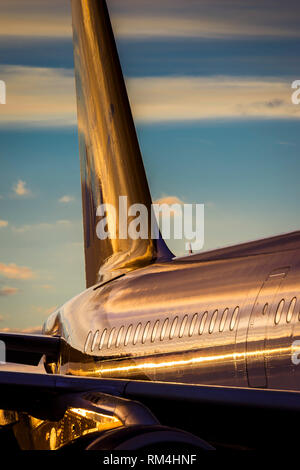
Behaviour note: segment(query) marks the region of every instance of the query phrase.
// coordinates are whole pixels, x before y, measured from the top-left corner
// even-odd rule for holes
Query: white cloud
[[[280,145],[287,146],[295,146],[296,144],[294,142],[282,141],[277,143]]]
[[[179,204],[181,205],[185,203],[176,196],[164,196],[154,201],[155,204],[165,204],[170,205],[175,204]]]
[[[76,111],[76,101],[74,76],[72,70],[18,66],[0,66],[0,78],[6,82],[9,89],[9,98],[5,107],[5,112],[0,114],[0,125],[7,127],[15,126],[30,127],[50,127],[73,126],[77,124]]]
[[[259,23],[256,18],[250,21],[240,17],[226,18],[215,16],[201,15],[193,17],[184,17],[172,16],[172,12],[170,15],[158,15],[153,16],[137,15],[121,15],[112,18],[114,28],[118,37],[127,38],[151,38],[155,37],[160,38],[168,37],[175,38],[194,38],[217,39],[227,39],[249,37],[300,37],[300,31],[295,27],[290,27],[278,28],[277,24],[273,24]]]
[[[9,264],[0,263],[0,275],[6,278],[13,279],[17,279],[26,280],[31,279],[35,276],[33,272],[30,268],[26,267],[17,266],[17,265],[13,263]]]
[[[154,201],[154,204],[158,204],[161,205],[165,204],[169,206],[170,208],[174,205],[175,205],[171,211],[170,210],[170,215],[173,216],[181,216],[181,208],[178,207],[179,204],[180,206],[184,204],[185,203],[176,196],[164,196]]]
[[[206,119],[230,119],[243,118],[248,119],[257,118],[300,119],[300,107],[292,104],[291,99],[291,83],[288,79],[245,77],[211,76],[209,77],[145,77],[128,79],[127,84],[134,115],[136,122],[157,122],[188,121]],[[14,126],[19,125],[33,127],[50,126],[77,126],[74,81],[72,72],[55,69],[44,69],[25,67],[0,67],[0,77],[4,73],[6,80],[10,82],[11,92],[10,104],[6,105],[6,112],[0,115],[0,124],[4,126]],[[70,203],[73,197],[69,195],[63,195],[60,199],[60,203]],[[18,191],[24,191],[22,184]]]
[[[24,181],[20,180],[13,186],[13,190],[16,195],[21,196],[26,196],[30,195],[30,191],[27,187],[27,183]]]
[[[65,195],[63,196],[59,199],[60,204],[61,203],[69,203],[74,201],[74,197],[73,197],[69,195]]]
[[[2,220],[0,220],[0,228],[7,227],[8,225],[8,221]]]
[[[284,118],[293,119],[300,119],[300,107],[292,104],[290,82],[283,80],[268,78],[211,76],[213,77],[165,77],[135,78],[128,80],[128,87],[135,119],[142,122],[185,121],[208,119],[234,119],[241,118],[248,119],[257,118],[280,119]]]

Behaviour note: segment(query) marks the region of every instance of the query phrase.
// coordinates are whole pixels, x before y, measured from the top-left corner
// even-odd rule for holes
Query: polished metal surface
[[[162,240],[158,242],[150,237],[151,198],[134,125],[106,4],[104,0],[73,0],[72,5],[74,40],[74,51],[78,114],[79,141],[80,153],[85,249],[86,275],[87,287],[114,277],[120,274],[149,264],[158,257],[158,243],[164,248],[167,256],[171,255],[166,248]],[[128,196],[128,207],[137,203],[143,204],[148,210],[148,239],[122,239],[119,235],[118,213],[119,203],[119,196]],[[101,204],[111,204],[117,210],[117,238],[101,240],[96,236],[96,209]],[[108,230],[114,232],[113,221],[108,213]]]
[[[293,341],[300,338],[299,310],[300,306],[300,232],[282,237],[271,253],[236,257],[202,262],[185,259],[179,259],[169,263],[157,263],[131,273],[96,290],[91,288],[59,309],[46,324],[45,331],[51,335],[51,325],[60,321],[68,331],[67,335],[70,348],[67,356],[63,357],[61,372],[74,375],[123,378],[201,384],[263,387],[296,390],[300,389],[300,369],[292,363]],[[276,311],[281,299],[286,299],[279,323],[275,323]],[[281,252],[281,243],[287,243],[289,238],[293,240],[293,249]],[[295,296],[291,321],[287,321],[288,306]],[[224,326],[220,326],[224,310],[228,314]],[[170,335],[173,323],[178,318],[174,334]],[[130,328],[130,335],[125,342],[126,333]],[[96,343],[92,342],[97,332]],[[268,310],[263,310],[268,302]],[[204,326],[202,318],[207,318]],[[105,340],[101,339],[105,331]]]

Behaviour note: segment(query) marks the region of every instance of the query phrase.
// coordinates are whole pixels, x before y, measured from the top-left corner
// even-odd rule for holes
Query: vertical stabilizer
[[[123,273],[151,263],[162,255],[167,259],[172,256],[162,240],[151,240],[150,232],[151,198],[140,151],[118,55],[105,0],[72,0],[74,48],[80,154],[85,246],[86,277],[87,287]],[[119,196],[127,196],[128,206],[138,203],[146,206],[148,210],[149,234],[148,239],[99,239],[96,233],[96,225],[99,220],[96,216],[97,207],[101,204],[112,204],[116,209],[118,221]],[[108,216],[108,230],[110,221]]]

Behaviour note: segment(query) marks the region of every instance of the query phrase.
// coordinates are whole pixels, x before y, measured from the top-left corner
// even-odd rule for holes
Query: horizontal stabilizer
[[[6,333],[0,332],[0,340],[5,344],[5,358],[6,362],[30,365],[38,365],[43,355],[46,355],[49,362],[55,362],[59,356],[63,340],[62,338],[42,335],[35,335],[15,333]]]

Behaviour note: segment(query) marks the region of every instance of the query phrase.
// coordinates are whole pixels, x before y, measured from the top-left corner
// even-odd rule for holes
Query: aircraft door
[[[267,380],[265,358],[265,352],[267,328],[268,317],[272,309],[275,296],[283,280],[287,275],[289,268],[281,268],[272,271],[264,282],[260,290],[256,299],[250,316],[247,333],[246,348],[246,360],[248,381],[249,387],[267,387]]]

